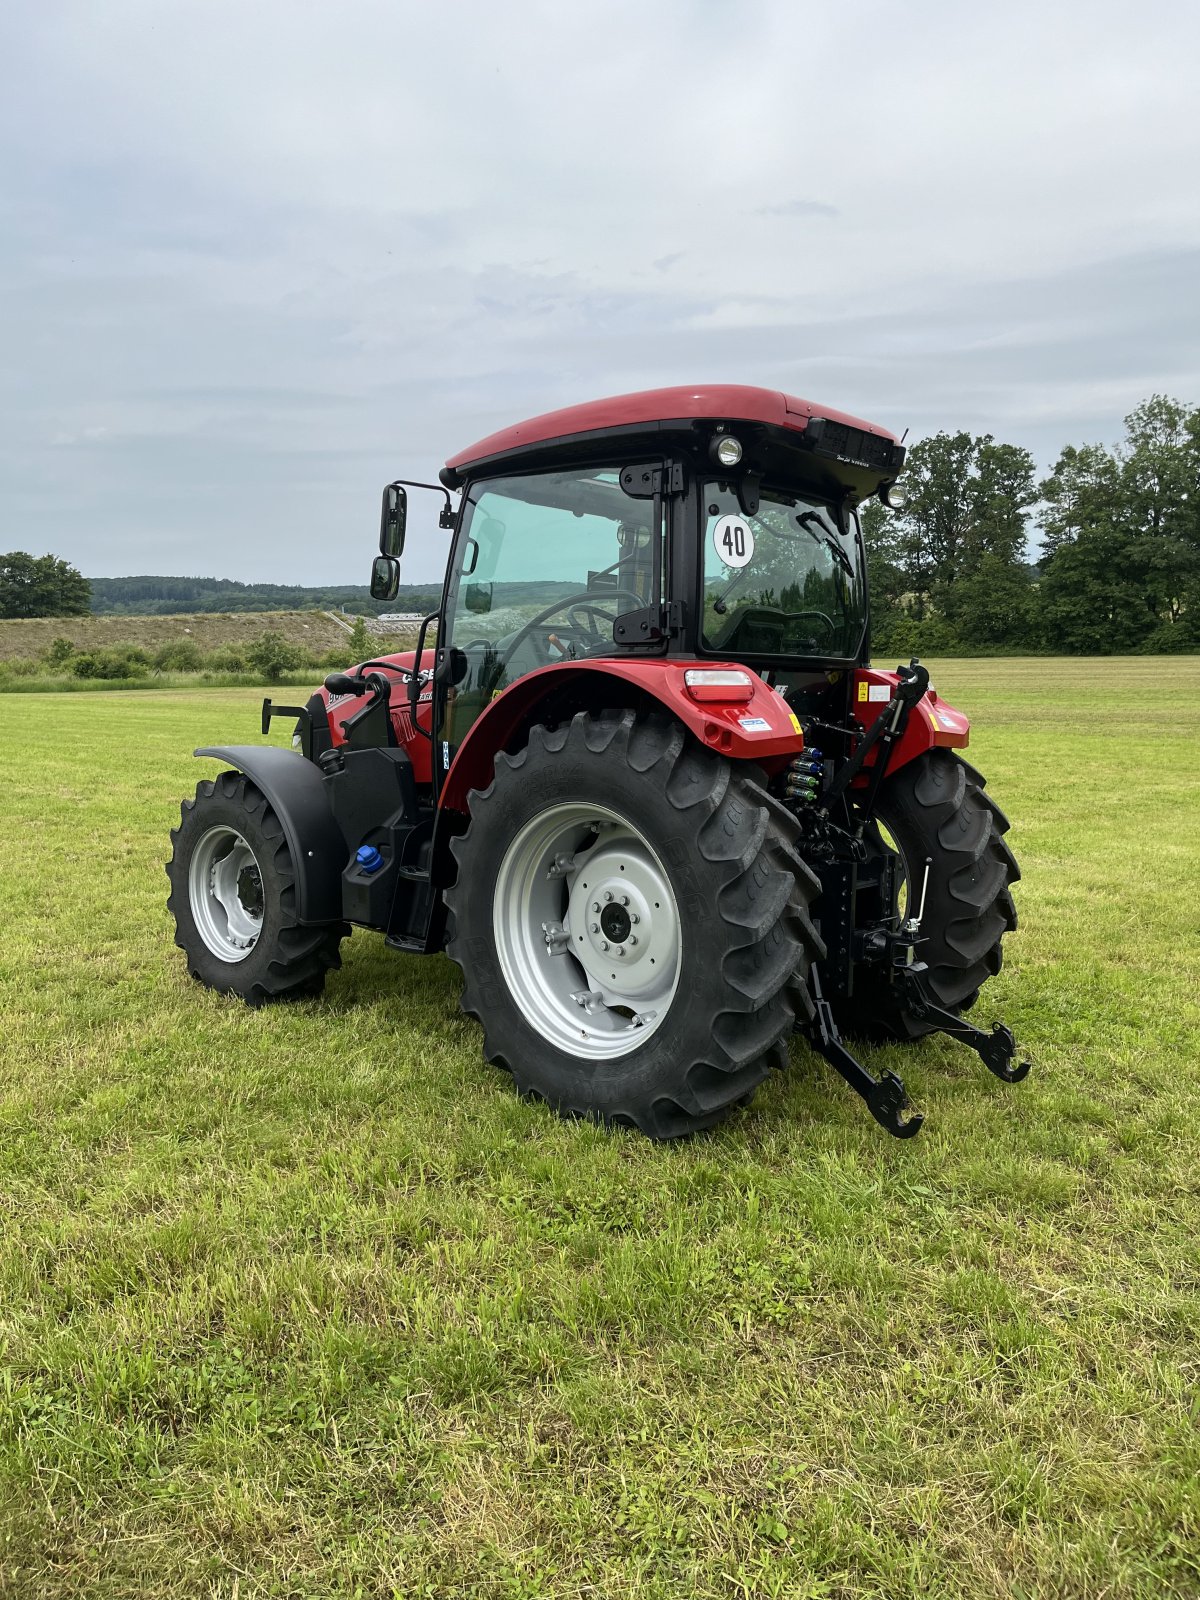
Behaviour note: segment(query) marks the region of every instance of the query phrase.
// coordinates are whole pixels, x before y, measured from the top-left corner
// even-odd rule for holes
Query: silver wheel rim
[[[261,869],[252,849],[240,833],[226,825],[209,829],[199,841],[192,854],[189,869],[189,899],[193,921],[206,947],[223,962],[234,963],[244,960],[254,948],[262,931],[264,906]]]
[[[500,865],[493,905],[494,943],[508,988],[532,1029],[563,1052],[595,1062],[617,1059],[640,1046],[664,1021],[678,986],[682,947],[680,916],[676,899],[661,861],[637,829],[609,808],[568,802],[542,811],[525,825],[508,846]]]

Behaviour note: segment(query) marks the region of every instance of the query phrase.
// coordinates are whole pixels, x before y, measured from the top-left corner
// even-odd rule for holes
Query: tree
[[[1064,448],[1052,474],[1042,483],[1044,549],[1038,599],[1041,633],[1047,648],[1090,653],[1194,649],[1200,640],[1200,410],[1156,394],[1125,418],[1125,439],[1114,452],[1097,445]]]
[[[1122,500],[1131,526],[1144,534],[1183,538],[1200,546],[1200,409],[1192,410],[1166,396],[1155,395],[1136,408],[1125,420],[1126,438],[1120,451]]]
[[[282,634],[274,630],[268,630],[245,652],[249,665],[268,683],[278,683],[285,672],[297,670],[304,662],[304,652],[286,640]]]
[[[372,653],[372,640],[363,617],[359,616],[354,619],[347,642],[355,663],[359,663],[369,659]]]
[[[91,586],[76,568],[50,554],[36,558],[23,551],[14,551],[0,557],[0,618],[53,617],[89,614]]]
[[[1114,530],[1121,513],[1120,465],[1114,456],[1100,445],[1086,445],[1081,447],[1067,446],[1061,453],[1053,471],[1040,485],[1038,492],[1043,503],[1041,526],[1043,538],[1043,561],[1087,532]]]

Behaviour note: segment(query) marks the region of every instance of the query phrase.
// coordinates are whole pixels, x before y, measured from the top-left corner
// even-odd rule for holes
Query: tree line
[[[92,610],[95,614],[162,615],[185,613],[235,613],[277,610],[337,610],[373,618],[389,612],[420,611],[424,616],[440,603],[440,585],[404,585],[395,601],[374,601],[365,585],[300,586],[263,583],[249,584],[231,580],[202,577],[139,576],[124,578],[92,578]]]
[[[1200,409],[1157,394],[1129,413],[1119,445],[1066,446],[1049,475],[1039,480],[1031,452],[984,435],[939,433],[912,446],[901,482],[910,496],[903,510],[894,513],[873,502],[862,513],[872,593],[872,648],[876,654],[1026,651],[1077,654],[1200,651]],[[1041,535],[1034,559],[1029,558],[1033,530]]]

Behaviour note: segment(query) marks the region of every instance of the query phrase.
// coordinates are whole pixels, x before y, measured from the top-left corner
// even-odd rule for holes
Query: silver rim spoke
[[[571,1055],[598,1062],[619,1057],[642,1045],[666,1017],[678,983],[682,942],[680,914],[665,868],[639,831],[617,813],[592,805],[569,803],[549,808],[528,822],[506,849],[498,874],[493,911],[495,945],[510,991],[531,1026],[551,1044]]]

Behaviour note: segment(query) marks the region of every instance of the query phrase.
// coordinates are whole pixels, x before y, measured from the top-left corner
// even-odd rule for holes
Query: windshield
[[[852,514],[839,524],[839,513],[828,502],[802,495],[763,490],[756,514],[743,515],[733,485],[713,480],[705,485],[703,642],[708,649],[732,655],[812,656],[845,659],[857,655],[865,623],[865,597],[860,550]]]

